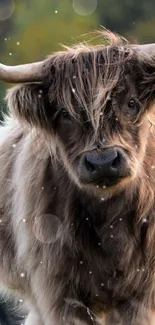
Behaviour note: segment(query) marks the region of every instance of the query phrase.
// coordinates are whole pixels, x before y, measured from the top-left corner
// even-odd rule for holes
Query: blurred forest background
[[[82,35],[100,28],[101,25],[119,33],[129,39],[140,42],[155,42],[155,0],[78,0],[0,0],[0,62],[10,65],[30,62],[40,60],[53,51],[60,49],[62,43],[71,44],[86,39]],[[0,113],[5,110],[5,105],[3,99],[7,85],[0,82]]]

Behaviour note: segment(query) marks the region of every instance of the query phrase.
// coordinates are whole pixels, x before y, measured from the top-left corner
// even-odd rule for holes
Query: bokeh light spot
[[[15,4],[13,0],[0,0],[0,21],[3,21],[9,19],[12,15],[14,11],[15,8]]]
[[[96,10],[97,6],[97,0],[73,0],[73,8],[77,14],[85,16],[88,15],[90,15]]]
[[[59,237],[61,233],[61,223],[60,219],[56,216],[51,214],[45,214],[35,218],[34,224],[33,227],[33,232],[37,240],[43,243],[50,244],[55,242]]]

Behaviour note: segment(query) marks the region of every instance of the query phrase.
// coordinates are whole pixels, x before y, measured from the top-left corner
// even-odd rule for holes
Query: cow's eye
[[[70,121],[71,117],[67,110],[63,109],[62,109],[60,113],[62,117],[62,118],[67,119],[69,119]]]
[[[128,105],[129,109],[134,110],[138,112],[140,108],[140,104],[138,100],[133,98],[132,97],[128,103]]]
[[[59,123],[62,124],[64,122],[70,122],[71,118],[71,116],[66,109],[62,108],[59,108],[59,110],[58,108],[53,116],[53,122],[55,127],[57,127]]]
[[[134,99],[130,99],[129,104],[128,102],[128,107],[131,108],[136,108],[136,100]]]
[[[128,103],[128,107],[127,114],[129,116],[133,116],[133,117],[137,116],[140,110],[141,105],[138,99],[133,98],[132,97]]]

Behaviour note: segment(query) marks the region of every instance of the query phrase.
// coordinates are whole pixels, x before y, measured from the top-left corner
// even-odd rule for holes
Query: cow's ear
[[[40,85],[42,84],[33,83],[29,83],[31,84],[24,84],[14,87],[9,90],[8,90],[6,98],[8,105],[10,111],[14,117],[22,122],[26,123],[32,126],[38,127],[43,129],[47,129],[48,128],[49,120],[50,117],[48,116],[50,111],[50,106],[48,98],[48,89]]]

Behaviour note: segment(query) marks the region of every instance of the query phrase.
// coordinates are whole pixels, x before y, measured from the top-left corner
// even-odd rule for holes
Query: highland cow
[[[9,90],[6,97],[10,113],[0,130],[1,145],[0,150],[0,276],[2,291],[7,295],[13,295],[23,302],[28,314],[25,325],[155,325],[155,299],[155,147],[154,130],[155,62],[153,55],[155,51],[155,45],[134,45],[126,43],[116,35],[106,32],[111,42],[107,45],[91,46],[85,43],[52,55],[42,62],[13,67],[0,66],[0,79],[7,82],[24,83]]]

